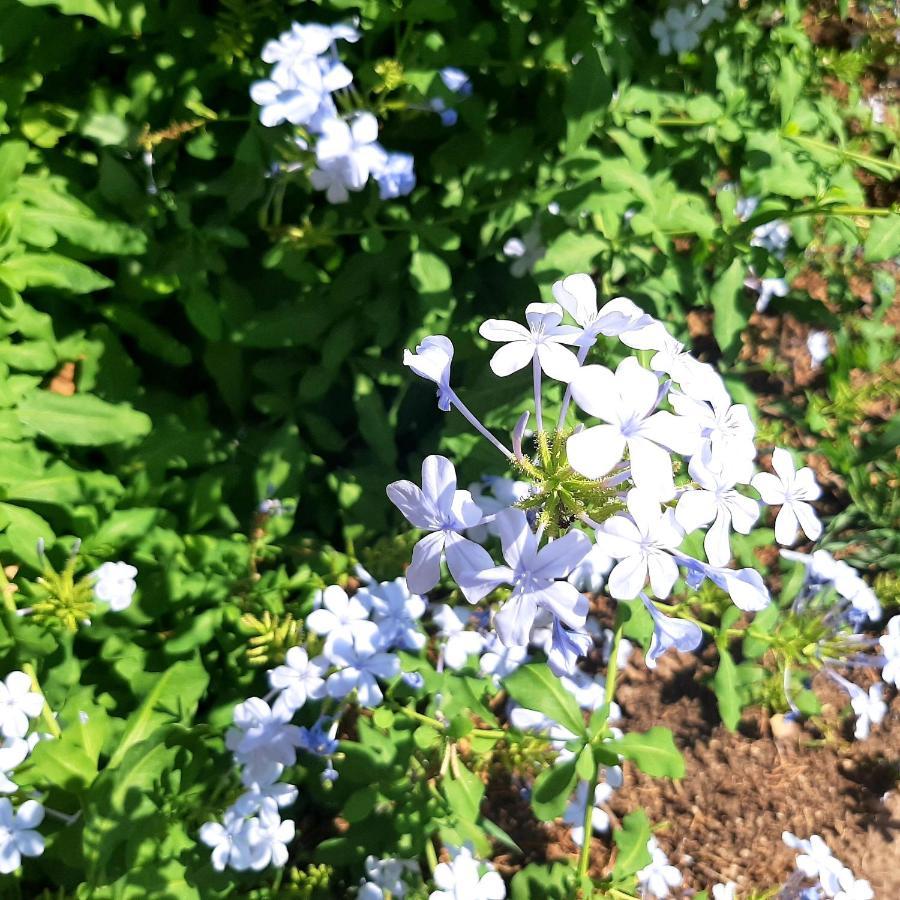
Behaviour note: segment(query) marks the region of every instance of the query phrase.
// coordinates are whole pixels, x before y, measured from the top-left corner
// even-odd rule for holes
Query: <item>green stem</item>
[[[421,722],[442,731],[445,729],[445,724],[436,718],[430,717],[408,707],[398,704],[392,704],[395,710],[405,715],[411,719]]]
[[[21,670],[30,677],[34,692],[39,694],[44,699],[44,703],[41,714],[41,718],[48,732],[52,734],[57,738],[61,736],[62,732],[53,714],[40,686],[34,666],[30,663],[24,663]]]
[[[844,158],[865,164],[883,167],[900,173],[900,164],[867,154],[849,150],[821,141],[812,138],[796,135],[784,135],[789,140],[809,148],[831,152]]]

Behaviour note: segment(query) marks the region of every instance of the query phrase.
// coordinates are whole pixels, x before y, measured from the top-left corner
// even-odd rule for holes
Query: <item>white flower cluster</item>
[[[732,403],[721,377],[710,365],[699,362],[658,322],[622,296],[598,308],[595,286],[589,276],[579,273],[554,284],[555,303],[531,303],[526,310],[526,324],[490,319],[481,325],[480,335],[502,345],[490,359],[493,372],[502,377],[530,367],[534,382],[535,417],[538,435],[544,435],[542,378],[546,375],[566,386],[557,428],[563,430],[571,400],[593,420],[576,427],[565,440],[569,473],[590,479],[616,499],[621,510],[599,524],[583,513],[566,533],[547,541],[534,515],[548,484],[503,483],[488,498],[482,490],[458,490],[454,465],[442,456],[429,456],[422,465],[422,487],[405,480],[387,487],[388,496],[413,526],[427,533],[415,546],[407,576],[411,589],[423,595],[439,582],[442,559],[468,602],[477,603],[503,583],[513,588],[509,597],[492,622],[503,646],[525,648],[541,629],[550,631],[549,656],[554,672],[570,672],[590,641],[586,631],[587,601],[570,581],[591,553],[596,554],[595,570],[612,559],[606,590],[617,600],[643,599],[656,625],[649,665],[670,646],[691,650],[703,637],[695,624],[670,618],[657,609],[647,592],[664,601],[681,573],[693,589],[708,578],[726,591],[741,610],[758,610],[769,604],[769,594],[755,569],[729,569],[731,531],[748,534],[758,519],[760,502],[746,491],[755,487],[765,504],[781,506],[775,524],[776,541],[788,545],[796,541],[799,528],[811,541],[820,537],[821,525],[810,503],[820,495],[810,468],[796,469],[790,453],[777,448],[772,456],[775,474],[754,472],[754,428],[747,407]],[[449,384],[454,346],[445,336],[431,336],[403,358],[406,366],[437,385],[440,409],[456,408],[512,465],[525,472],[532,463],[522,450],[528,413],[516,424],[511,451],[482,425]],[[599,364],[585,365],[587,352],[603,335],[650,358],[646,368],[629,355],[613,371]],[[704,530],[705,562],[679,550],[687,533]],[[505,565],[497,565],[489,552],[474,541],[497,534]],[[675,468],[691,476],[676,485]],[[575,324],[563,324],[567,313]]]
[[[31,721],[39,717],[44,709],[44,697],[34,689],[31,677],[23,671],[12,671],[0,685],[0,734],[4,738],[0,750],[0,794],[13,794],[19,789],[12,777],[15,771],[27,758],[42,736],[36,733],[28,734]],[[27,800],[15,808],[6,796],[0,799],[0,874],[8,874],[20,867],[22,857],[38,857],[44,852],[44,838],[35,830],[44,819],[44,807],[36,800]]]
[[[330,203],[347,202],[350,192],[361,191],[371,176],[376,181],[381,199],[388,199],[409,194],[415,186],[414,160],[409,154],[388,152],[378,142],[378,121],[371,112],[359,111],[346,115],[339,113],[334,94],[346,95],[354,76],[338,56],[337,41],[356,42],[361,36],[355,27],[344,24],[331,25],[294,23],[290,30],[264,45],[262,60],[273,65],[268,79],[255,82],[251,87],[251,99],[260,106],[260,122],[270,127],[286,122],[304,129],[297,142],[302,149],[309,149],[309,139],[315,138],[316,168],[309,174],[313,187],[324,192]]]
[[[680,6],[669,6],[662,18],[654,20],[650,29],[652,36],[657,39],[660,55],[678,54],[693,50],[699,45],[702,34],[714,21],[725,21],[728,0],[702,0],[698,3],[692,1]]]
[[[316,608],[305,621],[310,632],[324,638],[322,654],[312,660],[303,646],[289,648],[284,663],[267,673],[272,692],[266,698],[252,697],[235,707],[232,728],[227,732],[226,743],[240,769],[244,792],[225,812],[223,823],[207,822],[200,831],[201,840],[213,849],[212,860],[216,869],[261,869],[270,865],[283,866],[287,859],[286,844],[294,837],[294,822],[281,819],[279,809],[293,804],[299,795],[296,788],[279,780],[287,769],[296,763],[298,749],[327,761],[322,780],[333,781],[338,775],[331,763],[338,746],[336,735],[340,715],[322,716],[309,728],[292,724],[293,715],[308,703],[328,697],[343,701],[352,695],[361,706],[376,707],[384,698],[379,682],[400,675],[400,662],[393,649],[419,650],[427,640],[418,623],[426,608],[424,599],[410,592],[404,578],[391,582],[371,583],[351,597],[337,584],[320,591]]]
[[[813,835],[808,839],[802,839],[789,832],[785,831],[782,836],[784,843],[792,849],[799,851],[796,861],[796,872],[786,887],[783,896],[795,896],[795,893],[788,893],[788,888],[799,884],[813,882],[812,886],[806,888],[800,895],[806,900],[823,900],[823,898],[835,898],[835,900],[873,900],[875,895],[868,881],[856,878],[852,871],[834,856],[823,839],[817,835]]]

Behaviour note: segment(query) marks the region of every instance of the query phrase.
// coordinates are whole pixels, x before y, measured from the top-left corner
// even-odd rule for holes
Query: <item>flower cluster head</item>
[[[421,486],[405,480],[387,486],[388,496],[411,524],[422,532],[406,576],[413,590],[424,595],[439,583],[443,561],[464,598],[473,604],[498,596],[491,620],[501,647],[521,651],[509,663],[520,664],[529,645],[541,645],[557,675],[569,673],[594,644],[583,590],[604,590],[617,601],[641,599],[654,623],[648,666],[670,647],[688,651],[700,645],[702,633],[696,624],[666,614],[658,605],[675,591],[680,579],[694,591],[707,580],[725,591],[742,611],[759,611],[771,601],[761,575],[753,568],[733,568],[732,534],[747,535],[756,525],[766,504],[778,508],[774,535],[781,545],[795,544],[800,532],[813,541],[823,530],[812,504],[821,492],[809,467],[796,468],[791,454],[777,447],[772,455],[773,473],[757,470],[754,426],[748,407],[733,402],[721,376],[712,366],[697,359],[657,321],[624,296],[600,304],[590,275],[575,274],[553,284],[554,303],[531,303],[525,309],[525,323],[491,318],[480,325],[480,335],[495,345],[489,367],[500,378],[528,371],[534,386],[533,435],[526,431],[533,414],[526,411],[512,429],[509,446],[487,428],[461,399],[453,381],[453,343],[444,335],[426,337],[403,361],[417,374],[436,385],[439,409],[457,411],[505,457],[514,477],[487,476],[467,490],[458,489],[454,463],[442,456],[428,456],[423,464]],[[555,426],[543,421],[547,380],[561,397]],[[860,606],[869,600],[868,586],[843,574],[841,584]],[[587,358],[601,341],[624,358],[610,366]],[[706,559],[693,557],[683,550],[686,536],[700,533]],[[468,649],[452,647],[448,657],[454,666],[474,651],[478,638],[466,637]],[[488,666],[507,666],[506,654],[487,644]],[[447,642],[460,626],[444,619]]]
[[[784,831],[782,836],[784,843],[789,847],[797,851],[796,870],[785,887],[785,896],[789,888],[796,889],[798,895],[800,886],[809,885],[803,895],[818,898],[836,898],[836,900],[873,900],[875,895],[869,883],[863,879],[857,879],[850,868],[834,857],[830,849],[820,836],[814,834],[808,839],[802,839],[790,832]]]
[[[315,165],[310,173],[310,181],[316,190],[324,191],[330,204],[347,202],[350,192],[360,192],[371,177],[377,183],[381,200],[410,194],[415,185],[414,160],[409,154],[386,151],[378,142],[378,121],[372,113],[362,109],[345,115],[339,112],[335,94],[346,100],[354,75],[338,56],[338,42],[355,43],[361,37],[357,28],[344,24],[331,25],[294,23],[290,29],[263,47],[262,60],[273,65],[268,78],[254,83],[250,89],[251,98],[260,108],[260,122],[267,127],[288,123],[298,128],[297,147],[314,152]]]
[[[652,35],[658,40],[660,55],[678,54],[696,49],[699,44],[702,33],[715,21],[725,21],[728,0],[702,0],[695,2],[691,1],[681,6],[669,6],[664,15],[652,23],[650,30]]]

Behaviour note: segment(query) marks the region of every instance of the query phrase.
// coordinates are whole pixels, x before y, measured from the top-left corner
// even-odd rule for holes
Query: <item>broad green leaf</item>
[[[463,820],[474,821],[479,817],[480,806],[485,792],[485,786],[479,777],[464,766],[459,765],[456,771],[452,773],[442,781],[442,787],[445,795],[455,815]]]
[[[58,443],[88,446],[99,446],[107,444],[125,443],[148,434],[151,428],[151,421],[147,415],[125,404],[112,404],[90,394],[76,394],[68,397],[48,391],[34,391],[20,403],[17,412],[20,421],[42,435]]]
[[[730,731],[734,731],[740,721],[741,707],[738,691],[736,666],[730,652],[721,644],[719,650],[719,664],[713,681],[719,712],[723,722]]]
[[[678,779],[685,775],[685,763],[682,755],[675,745],[671,730],[657,726],[644,733],[632,732],[625,735],[620,739],[604,742],[604,748],[619,754],[632,761],[644,772],[655,777],[668,777]]]
[[[561,815],[569,801],[578,779],[576,768],[576,762],[573,760],[561,765],[550,766],[542,771],[535,780],[532,792],[532,807],[537,817],[543,821],[551,821]]]
[[[900,255],[900,214],[893,213],[887,216],[874,218],[871,224],[868,236],[865,243],[864,256],[865,261],[871,263],[885,261]]]
[[[603,68],[597,48],[590,44],[573,69],[563,104],[563,113],[566,118],[566,153],[571,154],[579,151],[586,144],[592,133],[595,122],[608,105],[612,97],[613,90],[611,81]]]
[[[23,291],[28,288],[41,287],[59,288],[78,294],[91,293],[111,286],[113,282],[82,263],[54,253],[37,254],[26,253],[14,256],[0,263],[0,278],[16,291]]]
[[[421,294],[437,294],[448,290],[452,284],[452,276],[449,268],[442,258],[427,250],[418,250],[413,253],[410,265],[410,273],[414,288]]]
[[[132,747],[147,739],[164,726],[178,722],[190,722],[206,689],[209,679],[199,657],[190,660],[176,662],[161,674],[140,706],[128,719],[116,750],[109,762],[109,769],[118,766]]]
[[[574,698],[562,685],[559,679],[544,664],[530,664],[519,668],[504,680],[504,686],[512,698],[523,707],[540,712],[561,725],[576,735],[585,735],[585,727],[582,714]]]
[[[25,169],[29,150],[28,146],[25,142],[16,140],[4,140],[0,145],[0,202],[12,191]]]
[[[0,519],[6,522],[5,534],[13,554],[20,560],[38,566],[37,544],[40,539],[48,546],[52,545],[56,538],[54,531],[46,520],[30,509],[6,503],[0,503]]]
[[[614,832],[613,837],[618,849],[612,875],[616,879],[624,879],[638,871],[651,862],[652,858],[647,846],[652,836],[649,819],[643,809],[638,809],[625,816],[622,821],[622,827]]]
[[[737,351],[740,335],[748,320],[748,315],[744,307],[743,296],[746,265],[741,259],[735,259],[716,282],[711,291],[711,300],[714,312],[713,333],[720,348],[727,358],[733,358]]]

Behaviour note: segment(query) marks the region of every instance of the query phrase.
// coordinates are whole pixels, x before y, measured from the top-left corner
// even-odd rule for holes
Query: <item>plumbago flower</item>
[[[471,849],[465,846],[456,850],[448,848],[451,858],[450,863],[440,863],[435,867],[433,879],[438,889],[429,894],[429,900],[503,900],[506,896],[506,887],[500,875],[493,870],[493,866],[474,857]]]
[[[761,575],[752,568],[731,569],[731,533],[749,534],[759,517],[760,502],[743,492],[752,485],[765,503],[781,506],[776,525],[778,541],[792,540],[798,523],[812,539],[820,532],[810,503],[819,493],[807,469],[796,472],[785,450],[774,455],[776,476],[755,471],[754,426],[747,407],[732,402],[722,378],[710,365],[693,357],[658,321],[624,297],[600,304],[592,279],[579,273],[553,284],[554,303],[527,304],[524,324],[491,318],[479,328],[481,336],[503,345],[492,354],[491,369],[503,378],[530,368],[536,429],[530,454],[526,446],[527,410],[512,429],[512,451],[467,408],[451,383],[453,344],[442,334],[425,338],[403,362],[437,387],[439,409],[459,411],[514,469],[514,478],[499,482],[516,490],[459,492],[453,463],[441,456],[426,459],[421,488],[405,480],[389,485],[388,495],[413,525],[429,532],[415,547],[407,577],[411,591],[421,595],[437,585],[445,558],[451,576],[469,602],[479,603],[504,584],[512,589],[492,615],[498,642],[488,644],[480,665],[488,675],[521,664],[529,645],[541,646],[556,674],[573,673],[594,642],[586,621],[586,602],[572,584],[606,591],[616,600],[642,599],[654,623],[654,635],[648,657],[650,666],[669,646],[685,650],[699,646],[700,633],[677,602],[674,615],[664,604],[681,579],[694,590],[708,579],[727,593],[739,609],[756,612],[771,601]],[[607,340],[643,356],[628,355],[613,369],[587,361],[588,353]],[[555,430],[546,430],[541,413],[547,378],[563,397]],[[686,534],[699,531],[707,560],[695,559],[681,549]],[[495,565],[490,539],[497,536],[504,565]],[[450,652],[449,665],[461,665],[469,652]],[[478,547],[462,535],[476,536],[488,546]]]
[[[816,541],[821,534],[822,525],[809,502],[819,498],[821,491],[810,468],[805,466],[796,471],[790,452],[777,447],[772,453],[772,464],[775,474],[757,473],[750,482],[757,490],[765,503],[782,506],[775,520],[775,535],[777,542],[788,547],[797,540],[798,526],[809,540]]]
[[[474,542],[462,537],[461,532],[479,524],[482,519],[481,509],[475,504],[469,491],[458,489],[455,468],[449,460],[440,456],[428,456],[422,464],[422,489],[408,480],[397,481],[387,486],[388,497],[414,527],[432,532],[416,544],[406,578],[411,590],[421,595],[435,587],[440,577],[440,562],[445,557],[451,573],[469,602],[476,602],[491,590],[491,586],[473,582],[472,575],[492,564],[488,553]]]

